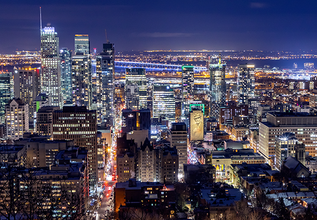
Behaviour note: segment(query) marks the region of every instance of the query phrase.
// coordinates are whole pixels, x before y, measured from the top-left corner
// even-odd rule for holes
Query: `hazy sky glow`
[[[43,26],[49,23],[54,26],[60,38],[60,47],[66,47],[73,49],[73,38],[75,33],[89,33],[91,40],[91,47],[100,51],[102,44],[105,40],[105,29],[107,29],[108,39],[115,44],[117,50],[177,49],[230,49],[293,50],[317,50],[317,1],[307,0],[269,0],[265,1],[229,0],[214,1],[210,0],[161,0],[157,1],[149,0],[103,0],[85,1],[79,0],[75,1],[59,0],[50,1],[28,0],[13,0],[11,1],[2,1],[0,9],[0,53],[12,53],[17,49],[33,50],[39,48],[39,7],[42,7]]]

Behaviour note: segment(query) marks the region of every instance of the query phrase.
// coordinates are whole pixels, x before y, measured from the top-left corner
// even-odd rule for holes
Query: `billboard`
[[[203,140],[204,138],[204,119],[203,112],[200,110],[192,110],[194,111],[190,112],[190,141]]]

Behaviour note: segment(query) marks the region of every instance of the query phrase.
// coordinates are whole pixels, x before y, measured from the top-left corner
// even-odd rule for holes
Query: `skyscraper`
[[[53,106],[62,106],[61,91],[61,76],[60,69],[59,46],[59,39],[56,32],[54,27],[47,26],[41,30],[41,65],[42,69],[41,74],[41,92],[47,94],[49,98],[49,104]]]
[[[97,130],[96,111],[89,111],[86,107],[70,106],[66,106],[61,110],[55,110],[53,113],[53,131],[52,140],[74,140],[74,144],[77,146],[86,148],[88,151],[88,163],[89,181],[90,191],[94,191],[97,183],[98,170],[97,149]]]
[[[35,109],[34,108],[33,102],[36,98],[40,92],[40,73],[39,69],[35,68],[27,67],[23,67],[14,71],[14,97],[16,98],[20,98],[23,102],[28,104],[29,108],[29,122],[31,123],[33,122]]]
[[[224,106],[226,101],[226,89],[225,74],[226,64],[222,64],[221,60],[221,56],[219,56],[219,62],[216,64],[209,64],[210,76],[210,108],[211,106],[210,112],[210,116],[219,119],[220,109],[220,107]]]
[[[74,55],[72,58],[72,102],[74,105],[81,106],[87,106],[90,110],[91,108],[91,79],[92,81],[91,72],[91,62],[89,56],[90,55]]]
[[[72,97],[72,81],[71,76],[72,72],[71,59],[71,51],[66,48],[64,48],[60,50],[61,70],[61,90],[64,102],[71,101]]]
[[[75,34],[75,54],[79,54],[88,55],[90,54],[90,46],[89,35],[87,34]]]
[[[182,95],[182,112],[183,116],[184,114],[188,116],[189,112],[189,105],[190,101],[193,101],[194,91],[194,66],[182,66],[182,85],[181,89]]]
[[[114,87],[113,83],[114,73],[114,62],[115,58],[114,51],[114,44],[110,43],[104,43],[103,46],[103,50],[100,55],[96,57],[96,80],[95,85],[93,89],[93,103],[97,111],[97,115],[98,123],[104,122],[109,125],[113,125],[113,107]]]
[[[141,109],[146,109],[147,107],[147,79],[145,73],[145,69],[141,68],[128,68],[130,69],[126,69],[126,75],[125,80],[126,78],[125,87],[125,97],[126,109],[130,109],[134,110]]]
[[[154,84],[153,87],[153,117],[156,118],[164,117],[170,121],[168,122],[175,122],[175,100],[174,91],[169,85],[165,84]]]
[[[13,90],[13,80],[12,73],[1,73],[0,76],[0,122],[1,124],[5,122],[5,105],[12,99],[14,95]]]
[[[171,142],[170,146],[172,147],[176,147],[177,151],[179,164],[178,169],[178,174],[180,178],[179,179],[183,178],[184,176],[184,164],[187,164],[187,127],[185,123],[183,122],[179,123],[172,123],[171,134]]]
[[[254,65],[250,65],[244,64],[246,65],[239,65],[238,82],[238,89],[239,101],[238,99],[239,104],[248,104],[248,99],[250,98],[254,98],[255,81],[254,70]]]

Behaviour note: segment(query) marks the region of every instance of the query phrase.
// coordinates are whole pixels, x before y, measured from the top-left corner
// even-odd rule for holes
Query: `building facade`
[[[125,103],[126,109],[138,110],[139,109],[147,109],[147,105],[148,91],[147,93],[148,86],[147,79],[145,73],[145,69],[141,68],[128,68],[127,70],[126,68],[125,87]]]
[[[97,179],[98,175],[97,143],[97,122],[96,111],[91,110],[87,110],[85,106],[81,107],[77,106],[67,107],[66,106],[61,110],[57,110],[53,112],[53,131],[52,140],[73,140],[75,146],[83,147],[88,150],[88,160],[89,168],[88,166],[89,176],[89,184],[91,192],[96,190]]]
[[[62,107],[61,84],[60,60],[59,53],[59,37],[58,37],[54,27],[46,27],[41,30],[41,68],[42,66],[41,73],[41,92],[47,94],[49,98],[49,104],[53,106],[57,106]]]
[[[0,123],[4,123],[5,121],[5,106],[14,96],[14,85],[13,80],[12,73],[1,73],[0,76]]]
[[[109,125],[113,125],[113,109],[114,87],[114,63],[115,57],[114,44],[110,43],[104,43],[103,46],[103,51],[96,58],[96,76],[94,80],[93,93],[93,109],[96,109],[97,112],[98,124],[104,122]]]
[[[174,122],[175,120],[175,100],[174,91],[169,85],[165,84],[154,84],[153,87],[153,117],[156,118],[164,117],[170,121],[170,122]]]
[[[239,68],[238,77],[238,97],[239,95],[238,102],[240,104],[248,104],[248,99],[250,98],[254,98],[255,81],[254,70],[254,65],[249,65],[245,64],[247,65],[239,65],[238,70]]]
[[[209,64],[210,76],[210,116],[219,119],[220,111],[220,107],[225,106],[226,100],[226,89],[225,74],[226,64],[222,64],[221,59],[219,56],[219,60],[218,64]]]
[[[6,129],[6,135],[8,139],[15,140],[22,138],[24,133],[29,131],[29,113],[28,104],[24,103],[21,99],[17,98],[18,99],[13,98],[15,99],[10,100],[8,104],[5,107]]]
[[[40,92],[40,70],[36,68],[27,67],[23,67],[16,70],[15,69],[14,76],[14,94],[15,98],[20,98],[24,103],[28,104],[29,108],[29,122],[33,124],[34,117],[34,113],[35,111],[33,103],[36,98]]]
[[[60,59],[61,65],[60,63],[61,75],[61,89],[63,100],[63,102],[70,102],[72,97],[72,77],[71,79],[72,70],[71,51],[66,48],[62,48],[60,51]]]

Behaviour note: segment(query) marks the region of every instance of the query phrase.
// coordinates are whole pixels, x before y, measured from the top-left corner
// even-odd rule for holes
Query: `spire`
[[[40,31],[42,34],[42,19],[41,10],[41,6],[40,8]]]

